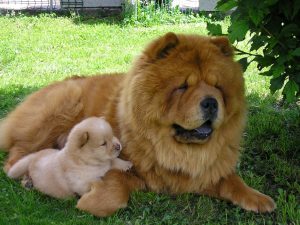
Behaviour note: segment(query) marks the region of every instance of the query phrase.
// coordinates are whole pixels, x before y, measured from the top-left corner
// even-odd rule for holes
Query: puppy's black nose
[[[212,97],[208,97],[201,101],[200,106],[204,114],[204,117],[207,119],[215,119],[218,109],[218,103],[216,99]]]
[[[120,151],[121,149],[121,145],[119,144],[115,144],[115,146],[114,146],[116,151]]]

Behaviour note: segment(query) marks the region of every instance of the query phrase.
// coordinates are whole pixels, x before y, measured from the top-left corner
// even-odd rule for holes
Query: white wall
[[[122,0],[83,0],[83,7],[120,7],[122,2]]]
[[[190,8],[194,9],[198,9],[201,11],[214,11],[214,7],[216,6],[218,0],[173,0],[172,5],[173,7],[178,6],[181,8],[186,9]]]

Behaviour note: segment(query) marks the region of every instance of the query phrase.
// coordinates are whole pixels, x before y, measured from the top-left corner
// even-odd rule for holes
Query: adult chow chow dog
[[[51,148],[67,135],[72,126],[84,118],[92,116],[104,116],[111,124],[115,132],[120,139],[124,148],[121,158],[132,161],[135,170],[129,175],[139,177],[149,190],[174,194],[186,192],[204,194],[228,200],[244,209],[259,212],[269,212],[275,209],[275,203],[271,198],[247,186],[235,171],[240,149],[240,143],[245,121],[245,111],[244,83],[240,65],[233,60],[233,50],[226,37],[209,37],[168,33],[149,44],[126,75],[111,75],[88,77],[76,77],[53,84],[32,94],[5,119],[1,128],[0,142],[2,147],[9,150],[9,157],[6,163],[6,170],[25,155],[43,148]],[[89,194],[90,200],[99,196],[109,195],[113,198],[122,192],[128,195],[130,190],[135,189],[131,182],[128,188],[126,182],[114,182],[116,186],[105,189],[108,193]],[[121,201],[110,209],[111,212],[126,204]],[[113,179],[124,179],[124,175],[115,173]],[[142,186],[140,182],[136,182],[136,189]],[[102,217],[102,213],[92,212]]]

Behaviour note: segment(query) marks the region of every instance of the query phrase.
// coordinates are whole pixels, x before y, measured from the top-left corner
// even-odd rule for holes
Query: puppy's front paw
[[[133,165],[130,161],[126,161],[119,158],[115,158],[117,159],[114,159],[112,165],[112,169],[118,169],[124,171],[125,171],[129,170],[132,166]]]
[[[130,161],[123,161],[124,163],[122,166],[121,170],[126,171],[130,169],[133,165]]]
[[[24,175],[22,179],[21,184],[24,188],[28,190],[33,189],[34,185],[33,186],[33,182],[30,176],[28,175]]]

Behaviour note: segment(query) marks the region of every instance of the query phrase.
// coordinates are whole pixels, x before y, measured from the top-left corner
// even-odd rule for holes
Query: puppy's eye
[[[100,145],[102,146],[106,146],[107,144],[107,142],[105,140],[103,144]]]
[[[186,81],[184,83],[177,88],[177,90],[182,91],[186,91],[188,89],[188,85]]]

